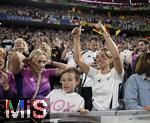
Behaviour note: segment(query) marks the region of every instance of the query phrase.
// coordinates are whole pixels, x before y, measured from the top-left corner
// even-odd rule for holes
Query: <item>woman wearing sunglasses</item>
[[[55,76],[60,74],[63,70],[64,69],[65,69],[68,67],[64,64],[55,62],[50,62],[47,54],[42,51],[43,50],[37,49],[31,52],[28,59],[25,61],[28,62],[28,67],[24,67],[23,60],[24,62],[25,57],[21,54],[19,52],[15,52],[12,56],[12,60],[10,61],[15,61],[11,63],[12,67],[12,72],[15,74],[16,82],[18,93],[19,98],[44,98],[51,90],[50,86],[49,77]],[[58,69],[45,69],[45,65],[48,64],[50,64],[53,63],[54,66],[58,67]]]

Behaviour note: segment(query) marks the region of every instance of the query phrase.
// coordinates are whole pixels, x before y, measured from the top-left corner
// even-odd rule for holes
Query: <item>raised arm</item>
[[[78,27],[74,28],[72,32],[73,36],[74,44],[74,56],[76,64],[80,67],[83,72],[88,73],[90,68],[88,65],[83,62],[82,61],[81,53],[80,48],[80,41],[81,29],[81,25],[78,29]]]
[[[66,64],[58,62],[53,61],[49,61],[48,65],[49,64],[50,64],[58,68],[56,70],[56,75],[59,75],[66,69],[70,67]]]
[[[104,27],[100,21],[98,24],[98,25],[102,32],[102,34],[108,47],[108,48],[110,51],[112,55],[114,66],[116,70],[118,73],[119,74],[121,74],[123,70],[123,64],[120,57],[118,49],[116,45],[112,39],[111,39],[110,35],[109,35]]]
[[[11,61],[10,60],[11,66],[11,72],[14,74],[18,74],[21,70],[23,66],[23,62],[22,62],[25,58],[26,57],[17,51],[16,52],[12,54]]]

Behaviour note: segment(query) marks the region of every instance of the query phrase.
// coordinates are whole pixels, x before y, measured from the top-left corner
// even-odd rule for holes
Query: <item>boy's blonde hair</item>
[[[76,81],[80,81],[80,73],[77,69],[72,67],[73,68],[69,68],[63,71],[60,76],[61,76],[66,73],[71,73],[75,74],[75,79]]]

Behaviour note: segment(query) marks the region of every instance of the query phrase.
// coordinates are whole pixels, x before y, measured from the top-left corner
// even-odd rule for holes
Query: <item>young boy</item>
[[[75,91],[76,86],[79,84],[80,80],[80,75],[79,71],[74,68],[70,68],[62,72],[61,76],[60,81],[62,84],[62,89],[55,89],[50,92],[50,94],[48,94],[46,98],[50,98],[50,111],[51,113],[62,112],[78,112],[78,111],[82,114],[86,113],[89,111],[85,109],[84,108],[84,99],[77,93]]]

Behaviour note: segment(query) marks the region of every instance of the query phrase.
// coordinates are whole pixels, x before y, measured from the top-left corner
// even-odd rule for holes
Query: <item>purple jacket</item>
[[[0,99],[5,98],[15,98],[16,96],[16,91],[17,93],[16,89],[16,85],[14,77],[12,73],[8,72],[7,71],[8,77],[7,81],[9,84],[9,90],[5,91],[4,90],[1,84],[0,87]]]
[[[23,77],[23,97],[21,98],[32,98],[36,90],[36,87],[37,79],[32,73],[30,69],[31,68],[23,68],[23,71],[22,69],[21,73]],[[37,94],[36,98],[43,98],[49,94],[50,92],[50,86],[49,77],[57,75],[56,74],[56,69],[44,69],[42,73],[42,79],[41,81],[39,90]]]
[[[139,55],[137,54],[133,54],[132,57],[132,61],[131,65],[132,69],[132,73],[135,73],[135,70],[137,59]]]

